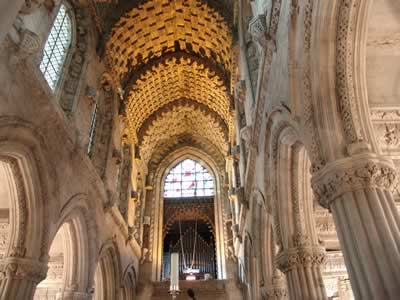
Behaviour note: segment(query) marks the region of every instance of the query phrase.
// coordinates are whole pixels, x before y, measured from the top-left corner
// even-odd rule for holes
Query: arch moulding
[[[150,251],[149,256],[152,261],[152,281],[160,281],[162,264],[163,226],[163,183],[166,175],[175,164],[184,159],[192,159],[197,161],[205,167],[213,177],[215,181],[214,212],[215,220],[215,232],[217,264],[217,269],[218,279],[226,279],[226,272],[224,226],[223,197],[221,184],[223,179],[218,174],[223,174],[213,159],[201,150],[191,147],[183,147],[167,156],[161,163],[159,167],[155,172],[154,181],[153,179],[154,192],[150,200],[151,204],[150,244]]]

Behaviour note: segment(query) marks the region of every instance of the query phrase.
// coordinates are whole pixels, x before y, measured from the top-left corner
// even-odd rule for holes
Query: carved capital
[[[318,246],[302,246],[298,247],[290,248],[279,253],[277,255],[275,259],[275,263],[280,270],[285,273],[297,268],[301,268],[309,266],[318,266],[322,265],[325,261],[326,256],[325,251],[322,247]]]
[[[344,159],[340,161],[329,164],[322,170],[314,175],[312,181],[312,186],[317,200],[322,206],[329,209],[332,202],[345,193],[360,189],[373,188],[377,188],[392,191],[396,184],[396,172],[391,161],[370,155],[361,155],[355,158]]]
[[[10,258],[5,259],[0,266],[1,271],[0,272],[0,280],[4,278],[9,278],[21,280],[22,279],[31,281],[37,283],[41,281],[46,278],[47,270],[48,268],[46,264],[35,261],[29,259],[15,258]]]

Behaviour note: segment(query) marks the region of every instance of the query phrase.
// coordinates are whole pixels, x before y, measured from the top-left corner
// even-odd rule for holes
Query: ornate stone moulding
[[[313,175],[312,182],[314,193],[316,198],[323,207],[329,209],[331,202],[341,196],[345,193],[361,189],[372,188],[377,188],[391,191],[397,183],[396,178],[396,171],[392,161],[370,154],[355,157],[343,159],[337,162],[329,164],[323,169]]]
[[[184,98],[190,99],[207,106],[221,117],[228,126],[229,132],[233,132],[233,125],[231,113],[229,112],[230,99],[229,93],[223,82],[213,71],[198,63],[189,59],[179,58],[181,59],[172,58],[146,72],[140,78],[128,93],[126,100],[127,102],[127,118],[130,131],[133,139],[137,141],[137,132],[142,125],[149,116],[168,103]]]
[[[278,253],[275,259],[275,263],[280,270],[285,273],[289,271],[300,267],[313,266],[317,266],[321,265],[325,262],[326,258],[326,254],[324,248],[317,246],[304,246],[291,248]]]
[[[114,27],[106,47],[108,62],[115,74],[121,79],[131,70],[167,53],[178,51],[192,52],[223,66],[227,70],[231,70],[232,60],[231,46],[232,42],[230,30],[222,15],[202,1],[198,0],[176,0],[167,2],[159,1],[148,1],[133,9],[119,20]]]

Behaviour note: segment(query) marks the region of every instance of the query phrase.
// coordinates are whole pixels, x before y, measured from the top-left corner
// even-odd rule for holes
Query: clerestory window
[[[164,189],[164,197],[167,198],[200,197],[214,196],[214,185],[213,178],[207,170],[202,165],[195,161],[190,159],[186,159],[177,164],[175,167],[171,169],[165,180]]]
[[[54,91],[61,76],[63,66],[69,49],[71,44],[72,31],[71,18],[65,5],[61,4],[58,12],[44,47],[43,54],[43,58],[40,64],[40,69],[49,85],[52,90]]]

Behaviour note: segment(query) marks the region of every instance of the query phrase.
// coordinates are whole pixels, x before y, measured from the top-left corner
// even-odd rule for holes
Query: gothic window
[[[165,179],[164,192],[164,197],[167,198],[203,197],[212,196],[214,195],[214,184],[213,179],[209,172],[200,164],[190,159],[186,159],[177,164],[169,173]]]
[[[44,47],[43,54],[43,58],[40,64],[40,69],[49,85],[52,90],[54,91],[61,76],[63,64],[64,64],[67,54],[71,44],[72,31],[71,18],[65,5],[61,4]]]
[[[90,128],[89,133],[89,140],[87,152],[89,157],[91,157],[94,143],[96,127],[97,120],[98,106],[97,102],[96,101],[95,106],[92,115]]]

